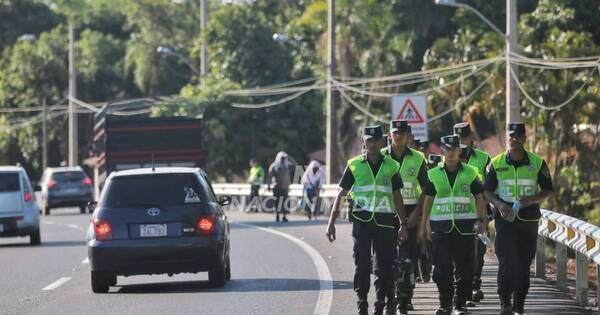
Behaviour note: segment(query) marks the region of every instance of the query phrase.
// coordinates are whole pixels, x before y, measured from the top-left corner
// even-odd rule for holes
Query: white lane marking
[[[311,246],[305,242],[294,236],[278,231],[274,229],[270,229],[250,224],[240,223],[237,222],[232,224],[253,228],[280,236],[289,240],[296,244],[308,254],[312,260],[317,270],[319,278],[319,292],[317,302],[313,314],[325,315],[330,313],[332,303],[333,293],[332,277],[327,264],[321,255]]]
[[[42,223],[52,225],[56,223],[53,221],[43,221]]]
[[[83,228],[77,225],[73,224],[68,224],[67,227],[75,229],[82,231],[83,231]]]
[[[44,291],[53,290],[59,287],[67,282],[73,278],[70,277],[63,277],[43,288]]]
[[[84,264],[89,264],[90,262],[88,257],[87,257],[83,259],[81,263]]]

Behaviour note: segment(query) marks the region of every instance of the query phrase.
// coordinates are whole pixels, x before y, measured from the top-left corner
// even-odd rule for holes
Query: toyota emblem
[[[156,208],[151,208],[147,210],[148,215],[153,216],[158,216],[160,213],[160,209]]]

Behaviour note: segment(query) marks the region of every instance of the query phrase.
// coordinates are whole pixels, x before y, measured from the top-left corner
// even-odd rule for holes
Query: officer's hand
[[[327,238],[330,242],[334,242],[336,239],[336,230],[334,225],[333,224],[329,224],[326,231],[326,236]]]
[[[503,218],[507,218],[509,217],[512,210],[511,211],[511,206],[510,206],[506,204],[502,203],[498,208],[498,210]]]
[[[267,191],[271,191],[271,187],[269,184],[267,187]]]
[[[487,224],[484,223],[480,221],[477,221],[475,224],[474,228],[474,232],[483,234],[487,233]]]
[[[407,223],[409,228],[413,228],[417,226],[419,217],[419,212],[416,208],[409,216],[408,218],[408,222]]]
[[[408,239],[408,235],[406,226],[401,226],[398,232],[398,240],[401,241],[406,241]]]
[[[423,227],[420,227],[418,231],[418,240],[421,241],[426,241],[427,239],[427,229]]]

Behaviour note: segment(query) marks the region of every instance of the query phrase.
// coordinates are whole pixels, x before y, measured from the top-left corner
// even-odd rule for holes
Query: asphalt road
[[[335,244],[329,244],[324,237],[325,220],[307,221],[305,217],[291,216],[288,223],[275,223],[272,215],[228,212],[232,227],[232,280],[224,288],[214,289],[209,286],[206,273],[174,275],[119,277],[117,286],[111,288],[109,294],[95,294],[91,292],[89,265],[86,258],[85,233],[91,216],[79,214],[77,208],[54,210],[51,215],[41,217],[42,246],[30,247],[28,238],[0,238],[0,314],[191,314],[311,314],[315,313],[350,314],[355,312],[355,296],[352,289],[353,262],[351,248],[350,225],[342,220],[338,225],[338,239]]]

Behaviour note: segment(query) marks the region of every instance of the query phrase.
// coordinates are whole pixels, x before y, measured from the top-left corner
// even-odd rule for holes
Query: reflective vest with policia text
[[[492,164],[497,176],[498,184],[495,192],[500,199],[508,203],[513,203],[519,200],[524,196],[532,196],[538,193],[540,190],[538,183],[538,175],[543,165],[543,159],[539,156],[531,152],[525,151],[528,157],[530,164],[516,167],[507,163],[507,152],[502,153],[492,159]],[[540,216],[539,212],[534,219],[523,219],[517,214],[518,219],[524,221],[538,221]]]
[[[376,175],[374,175],[370,166],[363,154],[348,161],[348,167],[352,173],[355,181],[350,194],[356,206],[352,209],[352,215],[353,219],[363,222],[369,222],[373,221],[376,225],[386,228],[394,228],[396,219],[395,216],[395,206],[391,179],[400,169],[399,163],[387,156],[383,155],[383,161]]]
[[[435,188],[436,192],[430,214],[430,221],[432,232],[439,232],[448,233],[456,230],[463,235],[473,235],[473,228],[478,216],[473,195],[471,192],[471,185],[478,176],[477,170],[473,167],[463,163],[461,168],[460,166],[453,187],[450,186],[449,180],[443,164],[428,171],[428,177]]]
[[[404,205],[417,205],[420,196],[422,191],[418,181],[418,175],[422,165],[425,163],[424,155],[420,152],[410,148],[406,149],[411,151],[411,154],[406,154],[400,166],[400,175],[403,183],[403,187],[401,190]],[[385,155],[391,157],[390,152],[391,148],[385,148],[380,151]]]
[[[473,148],[473,152],[469,158],[467,164],[476,168],[480,181],[484,180],[486,164],[490,156],[485,152],[476,148]]]

